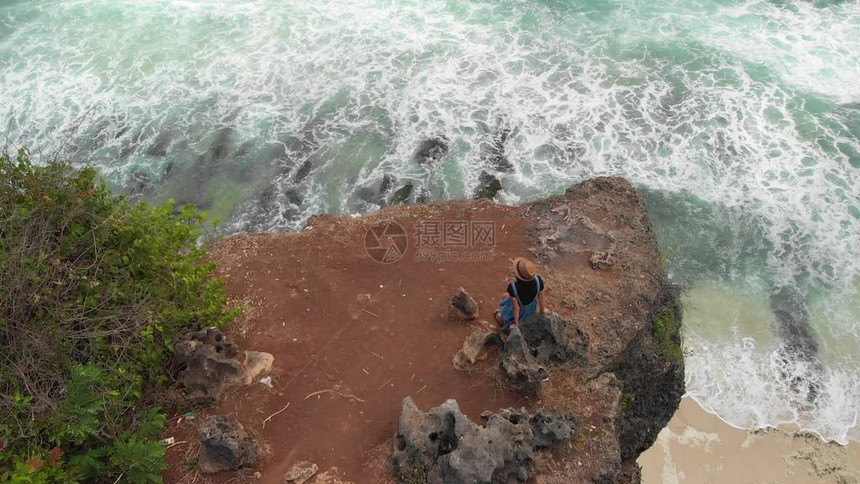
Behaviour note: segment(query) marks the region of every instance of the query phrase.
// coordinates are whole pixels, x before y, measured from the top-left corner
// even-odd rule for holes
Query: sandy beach
[[[703,409],[692,398],[684,398],[679,409],[666,428],[662,430],[656,443],[639,457],[644,484],[717,483],[745,484],[750,483],[828,483],[851,484],[860,482],[860,447],[855,442],[845,447],[835,443],[826,443],[816,436],[796,433],[790,429],[773,429],[753,431],[734,428]]]

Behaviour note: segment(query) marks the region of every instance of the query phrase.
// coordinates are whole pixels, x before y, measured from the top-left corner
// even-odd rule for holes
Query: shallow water
[[[295,230],[313,213],[356,213],[378,208],[383,175],[390,175],[392,190],[413,183],[412,198],[441,199],[471,196],[484,170],[499,177],[505,188],[498,200],[512,204],[539,198],[595,175],[624,175],[644,191],[671,277],[686,288],[688,393],[734,425],[759,426],[793,421],[832,440],[860,439],[856,426],[860,404],[860,188],[860,1],[723,0],[693,1],[330,1],[324,2],[128,0],[0,1],[0,132],[10,147],[26,145],[37,155],[67,157],[96,164],[111,184],[152,200],[170,198],[199,204],[221,219],[227,230]],[[422,165],[414,158],[422,141],[445,138],[449,147],[437,162]],[[816,347],[798,343],[797,328],[808,328]],[[507,172],[497,156],[500,147],[513,170]]]

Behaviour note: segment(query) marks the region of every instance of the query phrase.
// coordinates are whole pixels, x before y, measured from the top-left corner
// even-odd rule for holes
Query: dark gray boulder
[[[411,182],[407,182],[405,185],[398,189],[392,194],[390,202],[391,205],[395,205],[399,204],[408,203],[409,199],[414,187]]]
[[[420,143],[414,155],[414,159],[420,164],[431,164],[439,161],[448,153],[449,147],[449,140],[444,136],[437,136],[439,137],[430,138],[425,140]]]
[[[528,419],[534,436],[534,444],[536,448],[551,448],[564,441],[572,439],[578,426],[578,421],[575,416],[554,410],[539,409]]]
[[[536,450],[550,447],[574,434],[575,417],[553,413],[551,422],[545,416],[536,420],[523,410],[506,409],[498,413],[484,412],[482,416],[483,426],[479,426],[462,414],[455,400],[449,400],[425,413],[418,409],[410,397],[403,400],[397,435],[395,436],[393,458],[395,474],[400,482],[425,482],[430,484],[457,483],[483,484],[525,482],[533,476],[532,471]],[[539,422],[541,435],[536,436],[534,422]]]
[[[520,323],[520,331],[539,364],[562,363],[573,361],[580,363],[586,363],[589,341],[588,335],[577,325],[571,321],[565,321],[559,315],[552,313],[536,313]]]
[[[501,381],[509,388],[526,396],[539,394],[541,384],[548,379],[549,375],[545,368],[538,363],[521,332],[517,326],[513,326],[503,348],[499,365]]]
[[[310,173],[313,167],[313,163],[309,160],[305,160],[297,169],[294,175],[294,182],[298,183],[302,182]]]
[[[479,177],[478,184],[474,193],[473,198],[478,199],[486,198],[487,199],[494,199],[497,193],[503,189],[503,186],[497,177],[485,171],[483,171]]]
[[[260,450],[259,445],[249,436],[242,425],[235,418],[230,416],[217,415],[211,417],[199,427],[198,434],[200,445],[198,464],[200,472],[208,474],[226,470],[234,470],[255,465]]]

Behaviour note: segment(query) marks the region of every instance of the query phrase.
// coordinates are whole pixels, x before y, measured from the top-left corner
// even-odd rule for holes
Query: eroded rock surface
[[[463,287],[459,287],[456,294],[451,300],[451,314],[454,319],[467,320],[471,320],[476,318],[478,314],[478,304],[466,291]]]
[[[448,153],[449,147],[449,140],[444,136],[440,135],[440,136],[429,138],[422,141],[419,145],[414,155],[414,159],[420,164],[432,164],[439,161]]]
[[[539,364],[518,327],[513,326],[503,349],[499,364],[500,378],[507,387],[523,395],[535,395],[539,393],[542,383],[549,378],[549,374],[545,368]]]
[[[540,390],[542,384],[551,377],[550,364],[561,364],[573,361],[581,365],[587,361],[589,337],[576,323],[564,321],[558,314],[542,314],[538,313],[531,316],[520,323],[519,327],[513,327],[503,349],[499,364],[500,378],[507,387],[526,396],[536,395]]]
[[[397,435],[394,440],[394,466],[398,480],[405,483],[424,482],[431,484],[452,483],[466,483],[483,484],[517,482],[525,482],[533,476],[532,468],[538,449],[548,449],[574,436],[578,420],[572,415],[542,410],[531,416],[524,410],[505,409],[498,413],[486,412],[482,415],[483,426],[478,425],[462,414],[456,400],[449,400],[425,413],[419,410],[411,398],[403,399]]]
[[[538,313],[531,316],[520,324],[520,330],[524,339],[534,355],[538,363],[544,365],[552,363],[565,363],[573,360],[579,363],[584,363],[587,359],[589,338],[587,334],[573,322],[567,322],[558,315],[553,313],[545,314]]]
[[[176,345],[174,353],[174,368],[179,382],[185,388],[189,402],[196,405],[210,405],[219,401],[229,392],[250,384],[262,373],[271,370],[274,359],[271,354],[245,350],[242,363],[237,359],[238,347],[233,343],[228,341],[222,332],[215,328],[206,328],[190,334]]]
[[[456,353],[452,361],[454,368],[461,371],[469,369],[479,361],[486,358],[491,348],[500,348],[504,345],[498,332],[484,329],[476,329],[464,340],[462,348]]]
[[[247,433],[242,425],[232,416],[216,415],[211,417],[199,427],[198,434],[200,441],[200,448],[198,462],[200,471],[205,474],[228,470],[234,470],[244,467],[253,466],[256,462],[260,449],[258,445]]]

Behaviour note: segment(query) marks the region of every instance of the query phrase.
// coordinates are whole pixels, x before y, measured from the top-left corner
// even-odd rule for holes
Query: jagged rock
[[[470,368],[477,362],[486,358],[490,348],[495,347],[501,348],[503,344],[498,332],[481,329],[475,329],[464,341],[462,347],[454,357],[452,363],[455,369],[460,370],[466,370]]]
[[[459,287],[456,294],[451,300],[451,314],[455,319],[466,320],[472,320],[476,318],[478,314],[478,303],[466,292],[464,288]]]
[[[225,470],[233,470],[254,465],[260,450],[259,446],[247,433],[242,425],[235,418],[230,416],[217,415],[211,417],[198,428],[198,435],[201,443],[198,460],[199,470],[203,473],[213,473]]]
[[[309,480],[318,472],[319,468],[316,464],[305,461],[301,461],[293,466],[284,476],[284,480],[285,484],[303,484]]]
[[[298,183],[302,182],[310,173],[313,167],[313,163],[309,160],[306,160],[296,171],[294,177],[295,182]]]
[[[387,173],[383,175],[377,194],[376,200],[379,205],[385,205],[388,197],[393,188],[393,187],[397,180],[395,176]]]
[[[575,360],[580,363],[584,363],[587,358],[589,339],[587,334],[573,322],[564,320],[557,314],[548,314],[536,313],[520,323],[520,331],[539,364],[558,363],[564,363],[568,361]]]
[[[551,448],[561,442],[568,440],[572,438],[578,423],[576,417],[556,410],[552,411],[543,409],[539,409],[531,416],[529,420],[535,439],[535,446],[538,448]]]
[[[526,482],[532,475],[531,470],[537,448],[551,447],[558,442],[573,435],[574,430],[568,424],[576,419],[571,416],[563,417],[548,413],[535,420],[523,410],[503,410],[497,414],[489,412],[482,414],[483,427],[479,426],[462,414],[456,401],[449,400],[425,413],[418,409],[410,397],[403,400],[397,435],[395,436],[393,460],[396,474],[400,482],[426,482],[430,484],[453,483],[489,484],[493,483]],[[542,433],[540,438],[536,437],[534,420]],[[554,419],[548,425],[546,415],[552,415]]]
[[[391,197],[390,204],[395,205],[408,202],[408,201],[413,189],[413,185],[411,182],[407,182],[405,185],[398,189],[393,193]]]
[[[503,189],[501,183],[497,177],[485,171],[484,170],[479,177],[478,183],[473,198],[478,199],[484,198],[489,199],[494,199],[497,193]]]
[[[427,139],[421,142],[414,156],[415,160],[421,164],[429,164],[437,162],[443,158],[447,153],[449,148],[448,144],[449,142],[447,138],[443,136],[439,136],[439,137]]]
[[[197,405],[210,405],[218,401],[229,392],[250,384],[262,373],[271,370],[274,358],[271,354],[252,351],[245,351],[243,364],[236,359],[238,348],[234,343],[227,341],[222,332],[214,328],[207,328],[190,334],[176,345],[174,353],[174,368],[178,380],[186,390],[188,402]]]
[[[548,379],[549,375],[545,368],[538,363],[531,351],[518,327],[513,326],[503,349],[499,366],[501,379],[504,384],[513,390],[524,395],[536,395],[540,390],[541,384]]]
[[[497,416],[509,421],[516,425],[527,422],[531,430],[531,445],[537,449],[549,449],[564,441],[571,439],[574,435],[578,425],[578,419],[574,415],[555,410],[538,409],[534,414],[529,415],[525,410],[503,409],[496,414],[487,410],[480,415],[485,426],[489,425],[493,416]]]
[[[607,270],[614,265],[614,254],[610,251],[597,251],[592,254],[589,259],[590,264],[593,269],[598,270]]]

